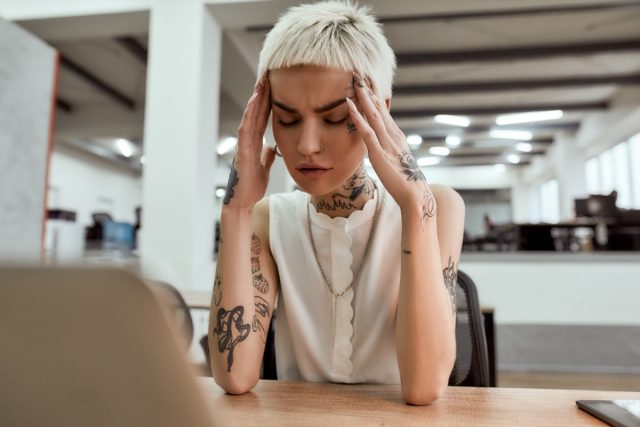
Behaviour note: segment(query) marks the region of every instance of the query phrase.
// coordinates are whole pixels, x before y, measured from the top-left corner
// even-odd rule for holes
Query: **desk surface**
[[[399,385],[345,385],[261,380],[252,392],[239,396],[228,396],[209,377],[199,380],[215,413],[223,419],[233,420],[233,426],[251,426],[280,425],[284,426],[347,425],[354,427],[362,425],[414,425],[507,426],[565,426],[606,425],[575,407],[575,399],[640,399],[640,392],[621,392],[566,390],[450,387],[442,398],[432,405],[420,407],[406,405],[401,398]]]

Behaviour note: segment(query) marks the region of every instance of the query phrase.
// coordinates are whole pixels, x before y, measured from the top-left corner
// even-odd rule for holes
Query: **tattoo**
[[[259,238],[254,234],[253,233],[251,240],[251,253],[255,256],[256,256],[260,255],[261,251],[261,242]]]
[[[222,298],[221,281],[218,270],[216,270],[215,280],[213,292],[213,297],[214,305],[217,307],[220,303]]]
[[[263,298],[258,295],[254,296],[255,309],[257,313],[266,318],[268,318],[270,314],[270,307],[268,302]]]
[[[253,286],[259,291],[264,294],[268,293],[270,286],[268,282],[261,273],[257,273],[259,274],[253,276]]]
[[[361,165],[357,171],[342,185],[341,192],[332,193],[330,201],[323,199],[319,200],[316,204],[316,209],[318,212],[325,211],[333,212],[339,210],[345,210],[349,211],[359,209],[355,201],[362,196],[367,200],[373,197],[375,191],[375,187],[373,182],[366,172],[366,169]]]
[[[403,152],[399,157],[400,164],[403,169],[402,171],[407,177],[407,181],[425,182],[426,184],[426,179],[415,159],[410,152]]]
[[[233,197],[235,188],[239,181],[238,173],[235,167],[235,158],[232,162],[231,171],[229,177],[225,195],[223,202],[225,205],[229,203]]]
[[[443,269],[444,283],[448,291],[450,297],[454,318],[456,314],[456,293],[457,275],[457,271],[454,263],[451,256],[449,256],[448,263],[447,267]]]
[[[260,267],[259,258],[257,257],[252,257],[251,260],[251,266],[252,274],[255,274],[259,272],[260,271]]]
[[[347,122],[346,125],[347,129],[349,134],[351,134],[357,131],[357,129],[354,123],[350,122]]]
[[[216,326],[214,330],[218,337],[218,352],[223,353],[226,349],[229,352],[227,358],[228,369],[227,372],[230,372],[233,362],[233,353],[236,346],[247,338],[251,330],[251,325],[244,323],[243,317],[244,311],[244,306],[238,306],[228,311],[221,307],[217,314]]]
[[[424,192],[423,200],[421,226],[422,231],[424,231],[424,225],[429,219],[434,217],[436,213],[436,205],[435,198],[432,192],[428,189]]]
[[[266,343],[266,333],[265,329],[263,325],[258,318],[254,315],[252,323],[252,329],[254,332],[258,332],[259,337],[260,337],[263,342]]]
[[[409,254],[408,255],[412,254],[412,252],[408,250],[404,250],[403,248],[402,252],[405,254]]]

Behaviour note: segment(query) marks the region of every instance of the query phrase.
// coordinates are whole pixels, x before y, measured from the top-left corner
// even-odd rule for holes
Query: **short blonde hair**
[[[356,71],[372,80],[379,95],[387,98],[391,97],[393,79],[396,67],[395,55],[382,31],[382,27],[373,16],[369,7],[356,5],[348,1],[334,1],[306,4],[290,8],[278,21],[267,35],[259,58],[258,77],[269,70],[293,67],[297,65],[312,65],[339,69],[346,71]]]

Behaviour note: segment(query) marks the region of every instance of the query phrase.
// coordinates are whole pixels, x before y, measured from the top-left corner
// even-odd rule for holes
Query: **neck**
[[[321,196],[311,196],[311,202],[319,213],[323,213],[332,218],[337,217],[348,217],[351,213],[364,207],[365,203],[373,198],[375,189],[373,181],[368,175],[362,163],[357,171],[338,188],[334,192]]]

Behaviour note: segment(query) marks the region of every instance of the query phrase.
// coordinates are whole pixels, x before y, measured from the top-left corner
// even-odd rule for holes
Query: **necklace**
[[[374,215],[371,231],[368,238],[363,257],[358,270],[354,276],[350,284],[341,292],[336,292],[328,280],[325,274],[319,259],[315,243],[311,229],[310,210],[309,206],[311,202],[309,195],[307,206],[307,227],[313,251],[314,257],[320,270],[322,276],[325,283],[334,297],[342,297],[348,290],[352,288],[353,284],[357,281],[360,274],[367,259],[371,243],[376,230],[376,226],[381,207],[381,198],[378,189],[374,181],[374,185],[376,193],[376,209]]]

